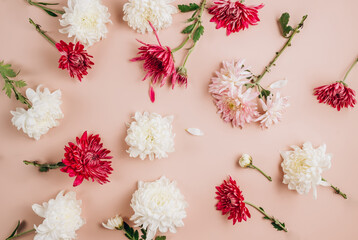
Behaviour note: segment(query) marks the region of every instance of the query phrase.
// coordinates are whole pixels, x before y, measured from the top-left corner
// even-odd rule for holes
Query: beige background
[[[148,82],[140,82],[144,74],[140,63],[130,63],[129,59],[135,56],[139,45],[134,39],[155,43],[155,36],[137,34],[123,22],[122,7],[125,1],[104,0],[110,11],[113,24],[109,26],[109,37],[89,49],[94,58],[95,66],[82,83],[68,77],[67,72],[57,68],[58,52],[39,35],[26,20],[30,17],[43,26],[54,39],[70,41],[57,31],[60,26],[57,18],[53,18],[22,0],[1,0],[0,5],[1,36],[0,41],[1,58],[21,71],[19,78],[26,80],[31,88],[43,84],[52,90],[61,89],[63,93],[63,111],[65,115],[60,126],[52,130],[39,141],[32,140],[12,126],[10,111],[21,104],[7,98],[4,93],[0,93],[0,180],[1,184],[0,217],[0,238],[4,239],[11,231],[18,219],[26,220],[28,228],[43,221],[30,210],[33,203],[40,203],[54,197],[61,189],[74,190],[83,201],[83,215],[88,223],[78,231],[79,239],[93,240],[104,239],[124,239],[122,233],[104,229],[100,226],[101,222],[118,213],[128,217],[133,213],[129,204],[138,180],[154,180],[164,175],[176,181],[189,204],[184,228],[179,229],[177,234],[167,234],[169,240],[190,239],[293,239],[356,239],[358,232],[357,146],[357,109],[337,111],[328,106],[318,103],[312,94],[313,87],[340,80],[358,52],[358,17],[357,12],[358,2],[354,0],[301,0],[292,1],[282,0],[268,1],[260,12],[261,24],[227,38],[224,29],[217,30],[206,12],[204,17],[205,33],[188,62],[189,82],[187,89],[164,87],[156,91],[158,97],[154,105],[150,102],[147,94]],[[222,60],[246,58],[255,73],[259,74],[286,40],[280,36],[276,21],[284,11],[291,12],[292,24],[298,23],[304,14],[309,15],[303,30],[293,41],[293,46],[284,53],[271,73],[262,80],[265,85],[287,77],[289,85],[281,91],[290,97],[290,106],[281,124],[263,132],[256,123],[246,127],[242,130],[233,128],[221,120],[207,90],[210,79]],[[21,162],[25,159],[56,162],[62,159],[64,146],[85,130],[101,135],[105,146],[112,151],[114,172],[110,177],[111,182],[102,186],[96,183],[86,182],[76,188],[72,188],[73,179],[58,170],[43,174]],[[328,152],[333,154],[332,168],[324,173],[324,177],[338,186],[349,195],[348,201],[334,194],[330,188],[318,187],[318,200],[313,199],[312,193],[302,196],[281,183],[283,174],[281,168],[279,150],[288,150],[290,145],[303,143],[310,140],[316,146],[326,142]],[[126,124],[135,111],[151,111],[166,115],[174,114],[175,150],[168,158],[152,162],[129,158],[124,140],[126,133]],[[215,187],[229,174],[237,179],[246,199],[261,206],[287,224],[290,233],[277,232],[251,207],[252,219],[234,226],[215,209]],[[160,32],[161,42],[175,48],[185,37],[179,33],[184,26],[185,15],[174,15],[174,24],[168,29]],[[254,170],[238,168],[236,161],[243,152],[252,154],[256,164],[272,176],[274,180],[271,184]],[[192,137],[183,130],[189,127],[198,127],[206,133],[204,137]],[[358,68],[352,71],[348,82],[351,87],[358,91]],[[262,2],[255,0],[247,0],[249,4]],[[21,238],[32,239],[34,234]]]

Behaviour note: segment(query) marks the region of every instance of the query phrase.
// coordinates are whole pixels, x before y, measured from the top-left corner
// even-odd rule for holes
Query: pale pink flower
[[[212,77],[212,82],[209,86],[209,92],[215,94],[220,94],[225,91],[229,90],[233,90],[247,83],[249,83],[252,76],[252,74],[249,67],[244,66],[245,60],[232,60],[230,61],[223,61],[222,63],[223,67],[218,71],[216,71],[216,77]]]
[[[213,94],[214,99],[218,109],[218,113],[221,114],[222,119],[226,122],[231,122],[233,127],[238,127],[242,128],[245,123],[249,123],[254,121],[259,115],[257,108],[256,98],[258,97],[259,93],[253,89],[251,87],[245,91],[243,90],[243,86],[241,86],[237,89],[232,91],[228,91],[224,94]]]
[[[279,92],[275,93],[277,94],[272,94],[267,98],[266,102],[262,99],[260,99],[260,101],[262,108],[264,112],[261,116],[256,119],[256,121],[260,121],[260,124],[262,128],[267,128],[274,124],[277,124],[282,118],[282,116],[286,109],[289,105],[288,101],[288,97],[281,97]]]

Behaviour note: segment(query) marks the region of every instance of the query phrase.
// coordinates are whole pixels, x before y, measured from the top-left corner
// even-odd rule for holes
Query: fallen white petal
[[[184,130],[188,131],[187,132],[193,135],[198,136],[203,136],[204,134],[200,129],[196,128],[189,128]]]
[[[275,82],[270,85],[271,90],[272,89],[276,89],[284,87],[286,85],[287,85],[288,80],[286,79],[282,80],[280,80]]]

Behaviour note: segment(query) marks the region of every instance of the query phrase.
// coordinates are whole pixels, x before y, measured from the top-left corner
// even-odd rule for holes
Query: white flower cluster
[[[106,37],[107,31],[106,23],[110,23],[110,13],[108,12],[108,8],[101,3],[101,0],[68,0],[68,7],[64,7],[65,12],[60,20],[60,24],[66,28],[60,29],[60,33],[68,34],[68,37],[75,37],[75,41],[79,41],[83,44],[87,46],[91,46],[95,43]]]
[[[60,107],[61,103],[61,91],[57,90],[51,93],[47,87],[41,92],[41,85],[37,87],[36,92],[33,89],[29,88],[26,91],[26,95],[33,106],[27,110],[23,108],[16,108],[16,111],[11,111],[12,116],[13,114],[12,122],[15,127],[19,130],[21,129],[31,138],[38,140],[40,139],[41,135],[46,134],[50,129],[59,125],[58,120],[63,118],[64,116]]]
[[[46,202],[41,205],[35,203],[32,207],[33,211],[39,216],[45,218],[42,224],[38,226],[34,226],[36,233],[34,240],[69,240],[76,239],[76,231],[85,224],[85,220],[81,216],[81,201],[76,199],[76,192],[69,192],[64,195],[64,191],[62,191],[57,195],[56,199],[52,199]]]
[[[167,232],[168,230],[174,234],[176,231],[176,227],[184,227],[183,218],[186,218],[186,210],[187,204],[183,196],[173,180],[172,182],[164,176],[153,182],[144,182],[140,181],[138,184],[138,190],[135,191],[132,197],[131,206],[135,213],[130,220],[134,221],[137,227],[142,225],[142,228],[147,229],[147,239],[152,240],[156,234],[157,230],[163,233]]]
[[[280,152],[283,159],[283,161],[281,164],[284,174],[283,184],[288,184],[288,188],[291,190],[296,190],[300,194],[307,194],[312,187],[315,200],[317,197],[317,186],[320,185],[326,186],[330,186],[330,184],[323,180],[321,175],[323,171],[329,169],[331,166],[331,154],[326,154],[326,145],[324,144],[319,147],[315,149],[310,142],[304,143],[302,148],[296,146],[292,146],[293,151]]]
[[[148,22],[149,20],[157,31],[168,27],[172,24],[172,14],[177,13],[178,9],[169,3],[175,2],[172,0],[130,0],[123,6],[124,15],[123,19],[128,22],[128,25],[135,30],[140,33],[151,32],[153,31]]]
[[[174,151],[174,135],[172,132],[172,126],[173,116],[162,117],[161,115],[155,113],[151,113],[145,112],[144,113],[136,112],[134,117],[134,121],[129,125],[127,132],[127,136],[125,139],[126,143],[130,146],[127,151],[130,155],[130,157],[139,157],[143,160],[148,156],[151,161],[155,158],[159,159],[168,157],[167,153]]]

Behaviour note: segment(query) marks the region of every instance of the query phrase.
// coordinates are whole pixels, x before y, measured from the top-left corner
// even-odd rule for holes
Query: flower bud
[[[116,216],[110,219],[108,219],[107,223],[102,223],[102,226],[110,230],[116,230],[114,229],[121,230],[123,227],[123,218],[117,215]]]
[[[240,166],[244,168],[247,167],[249,167],[252,163],[252,157],[248,154],[243,154],[239,160],[239,162],[238,160]]]

